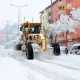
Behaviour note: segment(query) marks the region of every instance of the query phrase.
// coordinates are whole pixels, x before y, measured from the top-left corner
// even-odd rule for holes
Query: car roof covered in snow
[[[65,50],[66,46],[60,46],[60,50]]]
[[[76,46],[80,46],[80,44],[76,43],[78,44],[75,44],[71,47]]]

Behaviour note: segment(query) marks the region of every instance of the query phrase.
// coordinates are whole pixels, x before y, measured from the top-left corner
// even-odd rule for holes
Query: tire
[[[16,50],[21,50],[22,45],[21,44],[17,44],[16,46]]]
[[[33,54],[28,54],[27,59],[33,60]]]
[[[72,54],[71,50],[70,53],[71,54]]]

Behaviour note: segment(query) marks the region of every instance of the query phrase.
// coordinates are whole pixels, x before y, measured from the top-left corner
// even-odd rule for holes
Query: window
[[[26,31],[28,31],[28,28],[25,28]]]
[[[43,15],[43,19],[44,21],[44,17]]]
[[[48,21],[50,25],[51,21],[51,20]]]
[[[49,12],[49,16],[51,16],[51,12]]]
[[[61,1],[63,0],[59,0],[57,1]]]
[[[60,15],[58,15],[58,18],[60,18]]]
[[[65,9],[63,5],[63,11]]]
[[[31,29],[32,33],[36,34],[40,33],[40,25],[31,24],[30,27],[30,31]]]
[[[27,32],[28,30],[28,25],[25,25],[24,27]]]
[[[59,6],[59,10],[64,10],[66,8],[63,6]]]
[[[59,10],[63,9],[62,8],[62,6],[59,6]]]
[[[55,21],[57,21],[57,18],[55,18]]]
[[[75,46],[71,49],[73,50],[78,49],[78,46]]]

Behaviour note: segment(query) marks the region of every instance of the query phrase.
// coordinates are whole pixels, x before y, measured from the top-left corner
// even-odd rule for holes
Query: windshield
[[[31,24],[30,27],[31,32],[35,34],[41,33],[40,32],[40,25]]]
[[[75,49],[80,49],[80,46],[75,46],[71,49],[77,50]]]
[[[24,29],[27,33],[28,29],[28,25],[24,25]]]

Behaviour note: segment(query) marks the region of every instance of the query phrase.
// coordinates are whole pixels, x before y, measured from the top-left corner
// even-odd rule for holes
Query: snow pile
[[[16,39],[12,40],[10,40],[10,41],[5,43],[4,46],[5,49],[11,48],[15,48],[16,44],[20,43],[20,37],[19,35]]]
[[[33,43],[32,45],[34,53],[40,53],[41,52],[41,48],[37,43]]]
[[[72,11],[71,12],[72,15],[75,20],[79,20],[80,22],[80,8],[76,8],[78,9],[75,9]]]
[[[40,50],[40,52],[34,55],[34,59],[43,60],[48,59],[49,60],[53,58],[54,58],[54,53],[53,55],[52,49],[47,49],[46,51]]]
[[[21,51],[17,50],[15,50],[16,43],[17,45],[20,41],[20,36],[18,37],[14,40],[12,40],[8,42],[5,44],[3,45],[5,46],[0,46],[0,56],[8,56],[17,58],[22,56],[23,55]]]

